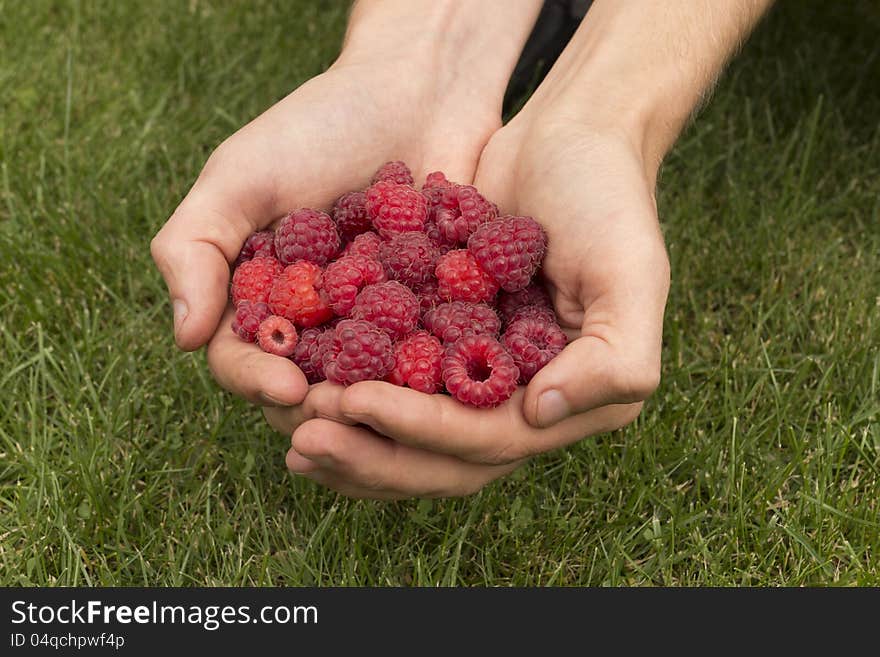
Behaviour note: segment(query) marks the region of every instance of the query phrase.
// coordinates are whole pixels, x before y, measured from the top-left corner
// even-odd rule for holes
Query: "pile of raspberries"
[[[541,226],[531,217],[504,215],[472,186],[449,182],[441,172],[430,173],[420,191],[415,188],[412,173],[402,161],[383,164],[366,190],[346,193],[336,201],[330,214],[312,209],[297,209],[283,218],[274,230],[256,231],[245,242],[235,263],[230,293],[236,309],[232,329],[243,340],[257,343],[265,352],[292,359],[312,384],[325,380],[346,386],[362,380],[382,380],[430,394],[445,390],[461,402],[477,407],[494,407],[511,397],[518,384],[525,384],[566,346],[566,337],[557,323],[548,294],[535,278],[546,249],[546,236]]]

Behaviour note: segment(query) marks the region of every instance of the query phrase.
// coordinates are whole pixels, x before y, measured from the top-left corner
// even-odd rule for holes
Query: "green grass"
[[[229,133],[331,62],[345,21],[346,3],[308,1],[0,2],[0,528],[0,583],[41,585],[436,584],[544,585],[697,584],[726,585],[880,584],[880,117],[878,33],[880,16],[873,3],[781,3],[729,70],[710,104],[668,158],[658,197],[672,263],[673,285],[667,313],[663,383],[634,426],[546,456],[470,499],[381,503],[348,500],[288,474],[282,465],[288,439],[271,432],[257,411],[217,389],[200,354],[183,355],[172,347],[166,291],[148,256],[148,241],[180,199],[211,149]]]

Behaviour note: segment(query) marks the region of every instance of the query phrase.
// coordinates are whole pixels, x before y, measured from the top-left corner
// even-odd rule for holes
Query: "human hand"
[[[355,7],[342,55],[327,72],[312,79],[225,141],[212,154],[192,189],[151,244],[153,256],[167,283],[173,301],[175,338],[181,348],[192,351],[210,340],[206,356],[214,376],[223,387],[262,406],[289,406],[301,403],[309,388],[304,376],[291,361],[271,356],[238,339],[230,329],[232,310],[227,307],[229,267],[247,236],[296,207],[328,208],[341,193],[365,186],[371,172],[388,159],[405,159],[419,176],[427,167],[441,168],[465,181],[471,179],[482,147],[500,123],[500,109],[505,83],[532,20],[526,10],[494,24],[499,31],[508,30],[512,38],[499,49],[491,30],[482,29],[484,13],[497,11],[492,2],[466,5],[440,1],[423,8],[402,0],[362,1]],[[494,58],[480,58],[480,53],[490,46],[496,50]],[[457,66],[468,63],[469,76],[461,77]]]
[[[588,435],[610,431],[631,422],[659,381],[662,318],[669,282],[669,266],[657,221],[652,178],[636,147],[621,134],[595,131],[584,125],[531,108],[494,135],[482,155],[474,184],[504,212],[535,216],[546,228],[549,244],[542,270],[561,323],[571,340],[567,348],[503,405],[490,410],[470,408],[447,396],[425,394],[380,382],[362,382],[346,388],[326,386],[310,394],[308,411],[296,419],[305,422],[294,431],[287,466],[323,484],[355,497],[453,496],[470,493],[514,469],[528,457],[569,444]],[[292,430],[284,411],[267,413],[278,430]]]

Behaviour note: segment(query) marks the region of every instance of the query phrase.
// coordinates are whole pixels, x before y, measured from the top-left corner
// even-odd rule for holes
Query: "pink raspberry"
[[[275,281],[270,293],[268,303],[273,313],[282,316],[303,327],[317,326],[332,318],[333,314],[326,295],[321,288],[322,280],[322,272],[320,267],[306,260],[302,260],[285,268]]]
[[[481,408],[494,407],[510,398],[517,386],[519,371],[512,357],[494,337],[487,335],[469,335],[447,345],[441,365],[442,369],[442,378],[448,391],[461,402]]]
[[[322,364],[327,380],[340,384],[347,385],[366,380],[381,380],[389,373],[394,365],[394,352],[391,339],[387,333],[370,322],[362,320],[343,320],[319,340],[322,345]]]
[[[438,292],[441,298],[448,301],[458,300],[476,302],[487,302],[491,300],[498,290],[498,283],[484,271],[470,253],[465,249],[452,250],[439,258],[435,271],[438,282]]]
[[[353,241],[347,244],[341,255],[361,255],[379,260],[379,248],[382,241],[381,237],[375,232],[366,232],[355,237]]]
[[[379,258],[389,278],[399,281],[412,289],[416,288],[434,277],[434,271],[440,252],[426,234],[414,232],[409,232],[396,235],[380,245]]]
[[[346,316],[351,312],[358,294],[365,286],[386,281],[385,272],[381,263],[371,258],[361,255],[346,255],[329,264],[324,272],[321,286],[327,295],[331,307],[337,316]]]
[[[533,282],[521,290],[511,293],[503,291],[499,293],[497,301],[497,307],[503,322],[509,323],[510,319],[514,312],[526,306],[537,305],[552,308],[552,303],[546,289],[538,282]]]
[[[415,390],[429,394],[435,394],[441,387],[441,362],[444,350],[439,340],[425,331],[416,331],[394,345],[395,365],[385,380],[397,385],[410,387]]]
[[[441,304],[424,314],[423,323],[426,329],[445,343],[453,342],[466,335],[477,335],[484,334],[497,337],[500,329],[500,321],[494,310],[486,304],[458,301]]]
[[[276,254],[274,246],[274,230],[263,230],[251,234],[246,240],[240,250],[239,254],[234,263],[233,268],[237,268],[240,264],[258,256],[275,258]]]
[[[483,269],[493,277],[505,291],[515,292],[527,286],[541,263],[546,246],[546,237],[542,227],[533,218],[507,215],[483,224],[476,228],[468,240],[468,249]]]
[[[464,244],[477,227],[496,218],[498,214],[498,207],[486,199],[473,186],[454,184],[445,188],[435,215],[438,227],[443,235],[448,239]],[[442,212],[443,208],[451,212]]]
[[[332,210],[332,214],[338,233],[343,240],[349,242],[362,233],[372,230],[372,222],[366,210],[366,195],[360,191],[353,191],[343,195],[336,201]]]
[[[274,258],[257,256],[239,266],[235,271],[232,278],[231,291],[233,303],[237,304],[241,301],[246,300],[256,303],[268,301],[269,295],[275,280],[281,273],[283,269],[282,265]]]
[[[322,336],[333,329],[317,328],[307,328],[302,331],[297,344],[291,356],[292,360],[301,370],[310,384],[318,383],[326,379],[323,368]],[[329,345],[326,339],[323,344],[325,348]]]
[[[426,220],[427,212],[427,204],[421,193],[406,185],[402,185],[387,181],[379,181],[366,190],[366,206],[374,227],[382,237],[387,239],[398,233],[413,231],[422,231]]]
[[[236,305],[235,312],[235,316],[232,323],[232,330],[243,340],[247,342],[254,342],[261,323],[272,314],[267,303],[261,302],[253,302],[246,300],[242,300]]]
[[[542,305],[533,305],[529,306],[524,306],[518,309],[511,315],[509,320],[505,323],[507,327],[517,321],[526,319],[539,321],[544,323],[555,324],[557,323],[556,315],[552,308],[549,308]]]
[[[519,383],[528,384],[535,374],[559,353],[567,345],[567,339],[565,334],[555,322],[547,322],[540,319],[528,318],[514,321],[506,330],[501,340],[502,344],[511,355],[520,372]]]
[[[323,266],[336,255],[340,247],[340,239],[334,222],[326,213],[311,209],[302,208],[293,211],[282,219],[275,232],[275,249],[282,264],[289,265],[302,259]]]
[[[418,322],[420,305],[418,300],[412,291],[397,281],[390,281],[366,286],[358,295],[350,314],[353,319],[369,321],[390,334],[393,339],[402,338],[413,330]]]
[[[414,180],[411,171],[403,161],[390,161],[381,166],[374,175],[371,181],[371,185],[382,181],[389,181],[397,184],[413,186]]]
[[[279,356],[288,357],[293,353],[296,346],[298,337],[294,326],[288,319],[275,315],[271,315],[260,324],[257,334],[257,342],[263,351]]]

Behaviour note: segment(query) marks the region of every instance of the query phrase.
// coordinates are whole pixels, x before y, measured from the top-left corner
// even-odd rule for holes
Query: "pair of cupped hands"
[[[570,94],[545,82],[511,121],[502,127],[500,93],[438,91],[429,76],[409,69],[405,62],[351,62],[342,58],[326,72],[312,79],[222,143],[210,157],[195,184],[151,244],[153,256],[167,283],[173,304],[175,339],[180,348],[191,351],[206,344],[209,368],[222,387],[260,406],[271,427],[293,438],[285,461],[289,469],[348,496],[386,499],[467,495],[522,465],[530,457],[631,423],[659,382],[662,318],[669,285],[669,267],[652,194],[657,167],[645,159],[636,133],[591,118],[589,92]],[[443,395],[430,395],[380,382],[362,382],[346,388],[325,382],[310,386],[295,364],[240,340],[231,330],[232,309],[228,304],[229,267],[247,236],[298,207],[328,208],[341,193],[365,187],[374,171],[388,160],[404,160],[412,169],[418,185],[429,171],[442,170],[452,181],[473,184],[504,213],[532,216],[545,227],[548,243],[542,274],[570,344],[505,404],[493,409],[474,409]]]

